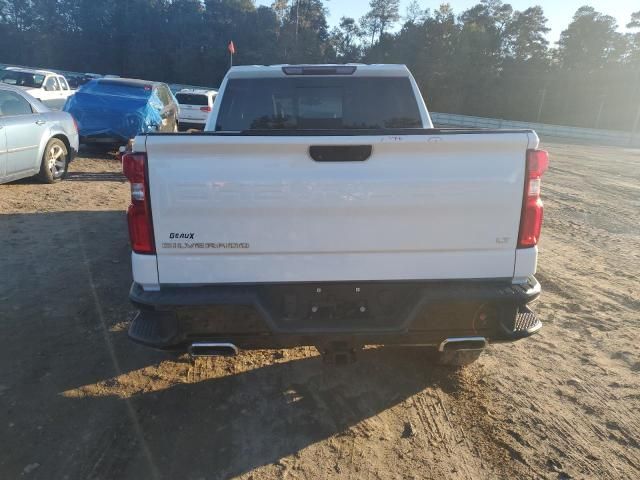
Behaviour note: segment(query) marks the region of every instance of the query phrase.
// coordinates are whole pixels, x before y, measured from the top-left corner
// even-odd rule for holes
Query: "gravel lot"
[[[45,186],[27,180],[0,186],[0,406],[0,478],[76,479],[351,478],[553,478],[640,478],[640,281],[640,150],[548,143],[552,164],[542,187],[547,208],[538,275],[544,291],[536,309],[546,325],[538,336],[516,344],[491,347],[478,363],[459,374],[429,365],[422,352],[397,349],[367,349],[355,365],[336,369],[322,364],[314,349],[245,352],[233,359],[178,359],[132,344],[125,335],[134,312],[126,298],[131,280],[125,211],[129,193],[116,161],[105,155],[82,156],[72,164],[67,182]]]

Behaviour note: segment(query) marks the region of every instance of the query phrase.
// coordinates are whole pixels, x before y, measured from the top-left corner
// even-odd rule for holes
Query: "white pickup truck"
[[[528,306],[541,292],[534,276],[542,217],[539,181],[548,164],[547,153],[538,149],[538,136],[531,130],[471,130],[434,128],[414,79],[403,65],[287,65],[232,67],[226,76],[204,132],[192,134],[151,134],[135,137],[133,151],[123,156],[123,169],[132,186],[128,218],[132,249],[133,283],[129,297],[140,310],[129,329],[132,340],[160,349],[188,349],[192,355],[233,355],[241,348],[282,348],[315,345],[329,362],[348,363],[364,345],[405,345],[429,347],[443,363],[464,364],[474,360],[489,342],[513,341],[534,334],[542,325]]]
[[[59,74],[50,71],[15,67],[8,67],[2,72],[0,72],[0,82],[15,86],[25,91],[35,98],[39,100],[51,109],[61,110],[68,98],[76,92],[71,90],[65,77]]]

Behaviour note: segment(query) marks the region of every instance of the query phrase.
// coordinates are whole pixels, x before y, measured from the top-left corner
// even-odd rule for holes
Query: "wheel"
[[[479,358],[483,350],[454,350],[438,352],[436,354],[436,362],[438,365],[452,367],[463,367],[471,364]]]
[[[45,148],[38,177],[39,180],[44,183],[54,183],[61,180],[66,176],[68,168],[68,151],[66,145],[60,139],[52,138],[47,144]]]

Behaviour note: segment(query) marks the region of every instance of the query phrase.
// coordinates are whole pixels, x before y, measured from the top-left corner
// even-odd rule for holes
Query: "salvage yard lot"
[[[492,346],[479,362],[459,374],[429,365],[420,350],[367,349],[356,364],[338,369],[323,365],[314,349],[244,352],[234,359],[178,359],[134,345],[125,332],[134,312],[126,297],[131,282],[125,209],[130,195],[118,162],[108,155],[84,154],[71,164],[69,179],[53,186],[24,181],[0,186],[0,372],[1,432],[0,478],[82,479],[141,478],[186,479],[241,478],[640,478],[640,151],[620,148],[548,143],[552,164],[542,183],[546,209],[538,276],[544,292],[536,307],[545,326],[539,335],[514,345]]]

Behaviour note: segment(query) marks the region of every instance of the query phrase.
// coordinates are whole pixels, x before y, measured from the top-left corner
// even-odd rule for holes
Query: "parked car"
[[[52,111],[21,88],[0,84],[0,184],[15,180],[36,175],[41,182],[52,183],[63,179],[67,173],[68,165],[78,152],[78,132],[73,118],[65,112]]]
[[[115,78],[101,78],[89,82],[81,87],[65,106],[64,110],[72,115],[78,123],[81,143],[104,143],[118,145],[126,144],[128,140],[141,133],[154,132],[177,132],[179,109],[178,103],[166,84],[135,79]]]
[[[539,139],[533,130],[435,129],[414,78],[404,65],[237,66],[228,70],[204,132],[190,135],[140,135],[134,140],[132,151],[122,157],[123,171],[133,186],[128,218],[132,250],[133,283],[129,297],[140,310],[128,330],[131,339],[156,348],[186,348],[195,356],[234,355],[241,348],[284,348],[315,345],[328,361],[350,362],[360,348],[367,345],[421,346],[435,352],[443,364],[461,365],[475,360],[489,342],[508,342],[531,336],[543,326],[529,306],[542,290],[535,276],[542,212],[539,183],[548,163],[547,153],[538,149]]]
[[[169,87],[174,94],[174,95],[181,90],[185,89],[204,90],[212,90],[216,91],[219,89],[206,86],[199,86],[184,84],[177,84],[171,83],[173,84],[169,84]]]
[[[181,89],[175,96],[180,106],[179,125],[180,129],[184,130],[189,129],[204,129],[205,124],[212,109],[214,101],[218,93],[216,90],[196,89]]]
[[[74,93],[70,88],[68,82],[64,76],[51,71],[13,67],[7,67],[4,71],[0,73],[0,82],[21,88],[47,106],[54,109],[61,109],[67,99]]]
[[[78,75],[69,75],[68,73],[65,77],[71,90],[77,90],[81,84],[82,77]]]
[[[66,77],[71,88],[71,89],[76,90],[88,82],[97,78],[101,78],[101,76],[96,74],[92,74],[67,74]]]

